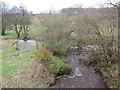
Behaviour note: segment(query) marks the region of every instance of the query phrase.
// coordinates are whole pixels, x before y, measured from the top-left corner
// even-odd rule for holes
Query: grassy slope
[[[16,40],[1,40],[2,44],[5,43],[6,43],[6,45],[0,54],[2,54],[0,56],[2,59],[1,61],[0,59],[0,64],[3,64],[1,65],[2,67],[0,69],[2,72],[3,70],[2,75],[0,73],[0,77],[3,77],[1,76],[6,77],[13,75],[11,74],[15,72],[14,71],[21,65],[24,64],[23,59],[24,61],[28,61],[32,59],[34,59],[29,57],[33,54],[31,53],[29,53],[25,55],[16,57],[17,58],[9,58],[9,59],[5,57],[11,56],[22,53],[27,52],[25,51],[17,51],[15,48],[15,46],[11,46],[11,42],[12,43]]]
[[[30,61],[35,59],[35,57],[34,57],[32,52],[30,52],[25,55],[19,56],[15,58],[11,58],[7,59],[7,58],[2,60],[2,69],[3,73],[2,71],[2,77],[8,77],[12,75],[15,71],[16,70],[22,65],[23,65],[29,62]]]
[[[19,54],[28,52],[28,50],[21,51],[17,51],[15,48],[15,44],[13,47],[12,44],[13,43],[17,40],[11,38],[16,38],[16,35],[14,31],[7,31],[5,36],[0,36],[0,38],[8,37],[10,39],[6,40],[0,40],[0,41],[2,45],[1,44],[2,48],[2,52],[0,53],[0,57],[2,57],[2,61],[0,63],[1,65],[2,63],[3,73],[2,73],[4,78],[5,77],[12,75],[13,72],[20,66],[26,62],[32,59],[36,59],[34,58],[30,58],[30,57],[33,53],[30,52],[25,55],[19,56],[15,58],[11,58],[9,59],[5,58],[7,57]],[[20,48],[25,49],[26,48],[23,44],[19,44],[19,46]],[[28,49],[34,46],[29,46],[31,47],[27,48]],[[6,45],[4,45],[5,42]],[[24,59],[25,62],[23,62]],[[0,69],[1,71],[1,67]]]
[[[26,88],[31,88],[44,87],[48,87],[49,83],[53,83],[54,81],[54,77],[49,72],[43,64],[36,62],[36,57],[34,56],[34,52],[28,52],[27,54],[19,56],[15,58],[7,59],[3,59],[2,64],[2,71],[3,87],[7,87],[8,89],[8,87],[15,88],[13,87],[19,88],[17,87]],[[43,76],[48,76],[45,78],[43,78]]]
[[[15,48],[15,44],[14,46],[10,45],[17,40],[13,40],[13,38],[15,38],[11,32],[11,34],[7,34],[7,35],[3,37],[9,37],[9,39],[7,40],[1,40],[2,44],[6,44],[2,50],[2,52],[0,54],[2,58],[2,61],[1,59],[0,63],[2,67],[0,67],[0,70],[3,72],[0,72],[0,79],[4,80],[3,81],[3,86],[6,87],[32,87],[30,88],[36,87],[34,88],[39,87],[39,88],[42,87],[46,87],[50,84],[48,83],[53,83],[54,81],[54,75],[53,75],[48,72],[50,71],[46,69],[46,65],[45,67],[43,63],[42,65],[38,63],[36,63],[36,57],[34,56],[34,52],[28,52],[27,50],[33,49],[36,47],[33,45],[25,47],[23,44],[19,44],[19,47],[23,49],[24,50],[26,51],[17,51]],[[27,54],[19,56],[18,56],[15,58],[7,58],[7,57],[15,55],[22,53],[26,53],[27,51]],[[40,78],[36,80],[38,81],[33,82],[30,80],[37,78],[37,75],[41,75],[38,77]],[[12,84],[17,78],[18,83]],[[43,78],[43,75],[47,75],[47,77],[45,78]],[[39,70],[39,71],[36,70],[40,69]],[[39,82],[39,84],[36,83]],[[45,71],[47,72],[44,72]],[[35,78],[32,78],[33,77]],[[22,85],[23,84],[25,85]]]

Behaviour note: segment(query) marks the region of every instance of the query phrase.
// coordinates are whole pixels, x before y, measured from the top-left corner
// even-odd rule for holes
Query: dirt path
[[[80,55],[69,55],[67,58],[67,60],[71,66],[72,70],[73,71],[69,74],[71,75],[65,75],[61,78],[57,80],[56,81],[56,85],[53,86],[53,88],[105,88],[106,86],[104,81],[103,80],[102,76],[98,75],[100,74],[95,73],[95,70],[89,67],[83,65],[81,62],[81,65],[79,59],[80,61],[81,57]],[[87,56],[83,57],[81,58],[87,58],[85,57]]]

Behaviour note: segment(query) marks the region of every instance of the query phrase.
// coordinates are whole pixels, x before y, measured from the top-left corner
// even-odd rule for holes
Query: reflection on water
[[[19,40],[17,41],[26,45],[37,45],[35,44],[39,42],[34,40],[29,40],[25,41],[23,40]]]

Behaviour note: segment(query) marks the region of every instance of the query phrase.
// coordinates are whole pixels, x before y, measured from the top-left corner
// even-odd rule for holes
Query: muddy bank
[[[64,75],[57,79],[56,78],[55,85],[51,86],[51,88],[107,88],[106,84],[103,79],[103,78],[100,74],[95,72],[95,70],[91,67],[86,66],[83,64],[83,60],[89,59],[89,55],[87,55],[81,56],[76,54],[76,53],[77,52],[73,53],[69,55],[68,55],[66,59],[69,64],[70,64],[71,68],[71,70],[70,75]]]

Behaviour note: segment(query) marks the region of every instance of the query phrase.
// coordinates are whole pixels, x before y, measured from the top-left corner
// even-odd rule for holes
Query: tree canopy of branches
[[[17,36],[17,38],[19,38],[21,33],[23,34],[23,39],[27,39],[28,33],[29,29],[28,31],[30,23],[31,22],[30,15],[27,11],[23,6],[21,6],[18,8],[14,6],[11,10],[11,25],[14,25],[14,28],[16,32]]]
[[[9,10],[9,5],[8,4],[4,2],[0,2],[1,8],[1,20],[2,24],[1,27],[2,25],[1,35],[5,35],[6,33],[5,34],[6,28],[11,24],[8,22],[9,16],[8,12]]]
[[[7,28],[12,26],[13,28],[14,26],[14,29],[17,35],[17,38],[19,38],[21,34],[23,35],[23,39],[27,39],[28,34],[29,30],[29,26],[31,22],[31,19],[30,14],[24,6],[22,5],[18,7],[14,6],[12,7],[14,8],[10,9],[8,4],[4,2],[0,2],[2,8],[1,13],[2,28],[2,30],[1,35],[5,35],[7,33],[5,33]]]

